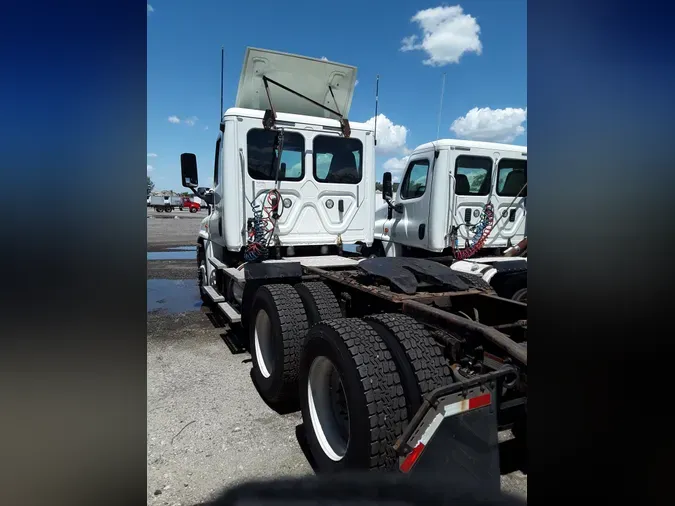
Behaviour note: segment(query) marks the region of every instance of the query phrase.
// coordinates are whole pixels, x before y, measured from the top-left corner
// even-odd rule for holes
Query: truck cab
[[[374,238],[381,243],[386,256],[402,256],[404,249],[440,253],[468,249],[480,231],[487,211],[492,213],[492,225],[482,246],[484,251],[500,252],[522,241],[526,237],[527,148],[522,146],[474,141],[443,139],[418,146],[409,157],[396,194],[389,204],[383,200],[376,211]]]
[[[347,121],[356,81],[356,68],[348,65],[267,50],[247,48],[235,103],[223,113],[215,146],[211,188],[199,188],[195,154],[181,154],[182,183],[210,206],[210,213],[202,220],[198,241],[200,276],[203,284],[224,293],[229,279],[221,276],[225,269],[268,259],[282,260],[287,257],[325,257],[315,261],[324,265],[347,244],[372,245],[374,232],[375,194],[375,146],[373,128],[366,124]]]

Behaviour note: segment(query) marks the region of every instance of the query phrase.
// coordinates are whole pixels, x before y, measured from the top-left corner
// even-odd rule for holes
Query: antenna
[[[437,137],[437,141],[440,137],[440,132],[441,118],[442,112],[443,98],[445,85],[446,73],[443,73],[442,85],[440,103],[438,116]]]
[[[379,73],[376,78],[376,85],[375,106],[375,111],[374,132],[374,145],[377,146],[377,133],[376,129],[377,123],[378,110],[379,94]]]
[[[221,65],[220,88],[220,115],[219,122],[220,124],[223,120],[223,84],[224,62],[224,46],[221,46]]]

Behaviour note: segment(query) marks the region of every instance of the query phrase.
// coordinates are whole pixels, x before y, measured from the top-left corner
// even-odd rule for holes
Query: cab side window
[[[219,137],[216,143],[214,162],[214,170],[213,179],[214,187],[218,185],[218,171],[220,151],[222,137]]]
[[[416,198],[423,196],[426,190],[426,185],[430,163],[427,159],[413,161],[408,165],[401,188],[401,200]]]

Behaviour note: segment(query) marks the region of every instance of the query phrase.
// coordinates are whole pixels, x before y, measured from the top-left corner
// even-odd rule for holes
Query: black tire
[[[324,321],[311,328],[306,338],[300,368],[300,402],[308,445],[318,472],[334,472],[364,470],[391,470],[397,467],[397,458],[393,445],[404,429],[406,418],[405,399],[398,372],[385,343],[374,329],[362,320],[350,318]],[[349,420],[343,420],[342,429],[349,429],[348,436],[342,435],[340,446],[331,439],[340,452],[326,449],[328,437],[320,438],[317,434],[326,434],[328,426],[337,420],[331,409],[320,401],[330,394],[328,386],[316,380],[322,375],[317,373],[327,362],[327,358],[340,378]],[[310,388],[313,393],[310,403]],[[334,458],[328,456],[332,451]],[[310,373],[313,379],[310,384]]]
[[[183,207],[179,207],[179,211],[183,211]]]
[[[157,212],[161,212],[159,213],[163,212],[163,208],[159,207],[155,207],[155,211]]]
[[[517,290],[511,297],[511,299],[515,301],[520,302],[527,304],[527,287]]]
[[[207,304],[211,304],[211,300],[209,296],[202,292],[202,286],[208,286],[208,280],[204,279],[202,271],[200,268],[203,264],[204,268],[204,272],[206,272],[206,257],[204,249],[202,246],[197,246],[197,261],[198,267],[197,271],[198,279],[198,287],[201,297],[202,303]]]
[[[307,319],[300,297],[290,284],[262,285],[255,293],[250,312],[249,325],[250,350],[253,364],[253,377],[263,398],[270,404],[296,401],[298,392],[297,379],[302,343],[308,328]],[[265,313],[259,322],[258,316]],[[266,314],[269,321],[264,320]]]
[[[329,287],[329,286],[322,282],[309,282],[296,284],[295,288],[302,301],[308,320],[310,326],[325,320],[330,320],[343,317],[342,311],[336,297]]]
[[[173,208],[169,206],[166,206],[165,209],[166,212],[168,213],[173,211]]]
[[[199,210],[195,207],[191,207],[190,209],[190,213],[195,213]]]
[[[423,401],[423,397],[435,389],[452,383],[453,379],[447,359],[444,357],[442,348],[422,325],[412,318],[401,314],[377,314],[363,318],[380,336],[387,345],[401,377],[401,381],[406,398],[408,420],[411,420],[420,407]]]

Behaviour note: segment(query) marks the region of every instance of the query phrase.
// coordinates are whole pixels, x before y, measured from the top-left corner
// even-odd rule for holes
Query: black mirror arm
[[[387,195],[383,197],[388,206],[389,209],[401,213],[403,212],[403,205],[399,203],[398,204],[394,204],[391,197]]]

